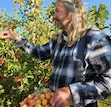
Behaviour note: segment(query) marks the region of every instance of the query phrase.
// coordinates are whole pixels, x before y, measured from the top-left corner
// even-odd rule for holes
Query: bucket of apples
[[[34,94],[30,94],[26,97],[28,98],[26,98],[20,103],[20,107],[51,107],[50,100],[54,93],[50,90],[48,89],[43,90],[38,92],[32,93]],[[69,107],[71,106],[66,106]]]
[[[50,102],[50,100],[53,94],[53,92],[48,89],[44,89],[46,90],[41,90],[32,94],[30,94],[26,97],[28,98],[26,98],[20,103],[20,107],[45,107],[43,106],[47,107],[51,107]]]

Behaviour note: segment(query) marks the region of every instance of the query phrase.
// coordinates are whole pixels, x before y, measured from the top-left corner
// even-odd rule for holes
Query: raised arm
[[[7,30],[0,33],[0,39],[7,39],[14,40],[18,40],[19,36],[13,32],[9,30]]]

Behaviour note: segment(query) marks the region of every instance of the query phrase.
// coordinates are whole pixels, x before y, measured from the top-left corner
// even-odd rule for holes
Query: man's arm
[[[78,106],[82,107],[87,104],[93,102],[97,101],[99,99],[104,99],[111,95],[111,45],[110,45],[111,40],[107,37],[103,37],[102,39],[97,41],[98,42],[92,41],[97,44],[92,49],[92,51],[90,47],[90,53],[87,59],[88,66],[85,73],[85,81],[83,82],[81,82],[70,84],[70,88],[72,93],[73,98],[73,102],[75,106],[73,107],[78,107]],[[93,45],[92,43],[91,48]],[[109,40],[110,42],[108,42]]]

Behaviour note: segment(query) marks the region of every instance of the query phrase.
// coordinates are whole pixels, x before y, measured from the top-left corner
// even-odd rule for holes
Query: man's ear
[[[73,17],[72,12],[70,12],[68,13],[68,17],[71,21],[72,19],[72,15]]]

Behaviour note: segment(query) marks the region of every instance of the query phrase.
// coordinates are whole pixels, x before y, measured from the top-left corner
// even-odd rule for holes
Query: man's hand
[[[59,89],[58,89],[54,94],[51,100],[50,101],[51,105],[52,103],[52,107],[64,107],[68,105],[71,105],[72,103],[72,97],[71,92],[69,87],[64,87]]]
[[[13,32],[9,30],[7,30],[0,33],[0,39],[4,39],[17,40],[19,36],[17,35]]]

